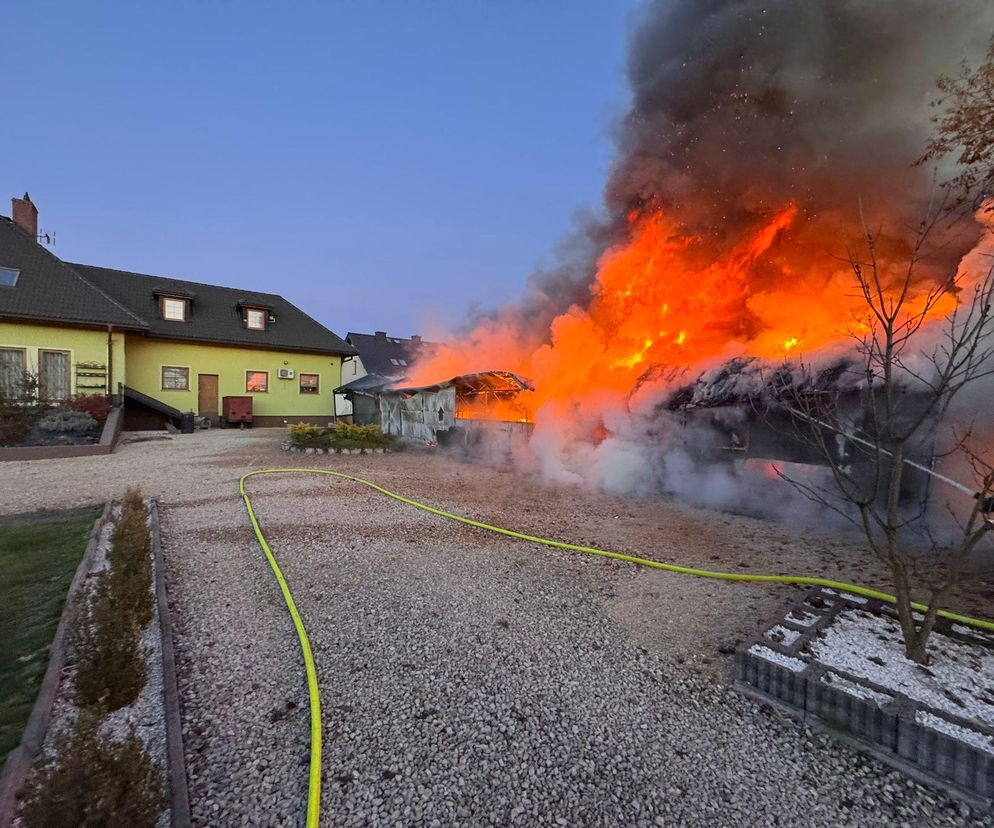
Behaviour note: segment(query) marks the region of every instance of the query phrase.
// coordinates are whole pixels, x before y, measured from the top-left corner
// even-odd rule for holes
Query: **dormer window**
[[[183,322],[187,321],[188,315],[188,300],[184,298],[170,297],[164,296],[160,298],[160,305],[161,315],[163,319],[168,321]]]
[[[266,326],[267,314],[265,310],[254,308],[246,308],[244,317],[246,328],[253,330],[265,330]]]

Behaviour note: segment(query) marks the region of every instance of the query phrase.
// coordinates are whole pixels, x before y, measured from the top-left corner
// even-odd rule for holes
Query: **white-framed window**
[[[5,267],[0,267],[0,286],[7,287],[12,287],[16,286],[17,281],[20,271],[17,269]]]
[[[185,322],[187,317],[187,299],[171,297],[162,297],[160,301],[161,305],[161,314],[163,319],[168,321]]]
[[[245,323],[247,328],[254,330],[265,330],[266,324],[266,311],[260,309],[250,308],[245,309]]]
[[[161,386],[162,390],[169,390],[188,391],[190,387],[190,370],[188,367],[174,366],[162,366],[161,373]]]

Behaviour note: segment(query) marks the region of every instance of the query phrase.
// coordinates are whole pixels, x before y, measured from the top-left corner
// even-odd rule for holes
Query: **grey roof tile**
[[[0,266],[20,271],[15,286],[0,286],[0,317],[103,326],[109,324],[120,327],[137,328],[147,327],[143,320],[97,287],[14,224],[9,218],[0,216]]]
[[[410,366],[419,358],[426,356],[436,347],[435,343],[382,335],[349,332],[345,340],[357,349],[364,368],[370,374],[376,374],[382,377],[399,377],[407,374]]]
[[[213,285],[73,263],[72,267],[134,313],[147,321],[149,335],[158,338],[212,342],[232,345],[344,355],[357,353],[353,347],[281,296]],[[158,298],[161,294],[191,299],[188,322],[173,322],[162,319],[159,312]],[[265,330],[251,330],[243,325],[241,306],[250,306],[271,311],[277,321],[267,324]]]

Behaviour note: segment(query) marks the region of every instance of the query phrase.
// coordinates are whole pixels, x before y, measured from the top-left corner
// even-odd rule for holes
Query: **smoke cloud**
[[[847,241],[861,240],[860,211],[881,237],[881,257],[894,263],[906,260],[909,237],[950,171],[915,166],[930,133],[936,78],[982,58],[994,29],[994,4],[988,0],[651,0],[640,8],[631,37],[627,69],[634,104],[616,132],[617,158],[605,188],[603,215],[585,218],[561,246],[556,267],[533,275],[523,301],[474,320],[456,348],[416,375],[427,382],[474,369],[540,370],[555,391],[539,411],[526,464],[557,481],[593,483],[610,491],[674,491],[699,502],[729,507],[746,492],[768,492],[764,471],[703,467],[696,443],[707,438],[662,413],[667,392],[735,356],[769,353],[796,311],[781,307],[787,297],[812,309],[812,321],[834,326],[840,310],[818,300],[844,293],[852,276],[844,259]],[[706,282],[706,296],[728,293],[697,328],[652,315],[645,334],[625,322],[634,312],[661,305],[679,291],[653,289],[664,282]],[[603,279],[604,263],[632,238],[632,216],[664,215],[665,219],[644,256],[630,257],[645,292],[641,309],[628,299],[616,272]],[[980,237],[980,225],[968,219],[936,234],[921,279],[943,284]],[[677,360],[686,337],[705,363]],[[691,317],[700,289],[683,293],[681,312]],[[840,345],[823,337],[814,347],[836,359]],[[754,240],[786,210],[790,215],[760,243]],[[676,268],[655,258],[658,249],[674,257]],[[582,389],[582,399],[569,397],[569,384]],[[741,245],[755,233],[751,253]]]
[[[653,198],[681,213],[684,223],[713,233],[732,228],[791,199],[813,215],[842,208],[852,214],[857,196],[878,207],[904,204],[914,220],[930,181],[929,170],[909,168],[923,151],[930,128],[930,107],[937,77],[982,56],[994,27],[994,4],[982,0],[657,0],[646,5],[629,47],[628,74],[634,97],[633,109],[619,131],[619,159],[607,188],[607,205],[616,211]]]

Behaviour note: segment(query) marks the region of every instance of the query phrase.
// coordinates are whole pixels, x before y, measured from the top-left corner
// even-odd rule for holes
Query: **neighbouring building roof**
[[[84,325],[112,325],[125,328],[142,329],[147,327],[145,321],[66,264],[6,217],[0,216],[0,267],[17,271],[16,284],[0,286],[0,317]]]
[[[347,392],[360,393],[371,395],[390,389],[398,382],[398,377],[386,377],[376,374],[367,374],[341,386],[335,389],[335,393],[343,393]]]
[[[203,341],[232,345],[344,355],[357,353],[355,348],[281,296],[274,294],[249,292],[245,290],[73,263],[73,268],[135,314],[146,320],[149,335],[158,338]],[[186,322],[173,322],[160,318],[158,299],[162,296],[189,299],[189,316]],[[276,320],[267,322],[264,330],[248,329],[243,322],[242,308],[257,308],[267,311]]]
[[[381,377],[403,377],[408,373],[409,367],[418,359],[428,354],[435,347],[435,343],[423,342],[420,337],[410,338],[392,337],[383,332],[368,334],[348,332],[346,340],[357,349],[364,369],[370,374],[375,374]]]

